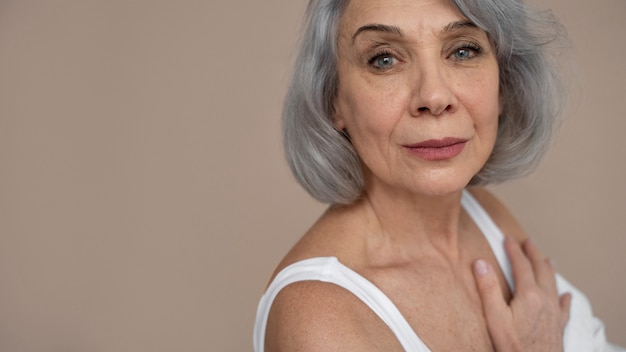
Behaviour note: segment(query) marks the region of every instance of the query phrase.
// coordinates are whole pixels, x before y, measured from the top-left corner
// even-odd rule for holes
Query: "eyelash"
[[[478,45],[471,42],[466,42],[468,43],[463,43],[455,47],[450,55],[454,59],[461,61],[469,60],[474,58],[480,56],[483,52],[482,48]],[[368,65],[378,70],[385,70],[390,68],[388,67],[381,67],[376,65],[376,61],[384,57],[388,57],[392,60],[398,60],[390,51],[385,49],[378,52],[372,56],[368,60]],[[462,50],[467,50],[472,52],[470,57],[464,58],[454,58],[453,56]]]
[[[473,56],[466,58],[455,58],[458,60],[462,60],[460,61],[471,59],[475,57],[480,56],[483,52],[482,48],[478,45],[474,43],[468,42],[455,47],[452,51],[451,55],[449,56],[453,56],[462,50],[468,50],[473,52]]]
[[[387,68],[375,66],[375,64],[377,60],[384,57],[388,57],[392,59],[393,60],[397,60],[391,52],[387,50],[383,50],[379,52],[378,52],[368,59],[368,64],[374,68],[379,70],[383,70]]]

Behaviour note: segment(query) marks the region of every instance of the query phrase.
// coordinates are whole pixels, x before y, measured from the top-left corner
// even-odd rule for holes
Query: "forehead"
[[[374,23],[378,23],[396,26],[407,31],[430,29],[440,29],[448,24],[452,22],[463,21],[467,20],[453,3],[449,0],[350,0],[341,17],[340,22],[340,30],[343,35],[352,35],[357,28],[364,25]]]

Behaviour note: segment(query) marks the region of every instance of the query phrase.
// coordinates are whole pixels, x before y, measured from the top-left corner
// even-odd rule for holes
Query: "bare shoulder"
[[[352,258],[359,253],[359,241],[351,234],[359,232],[357,230],[347,229],[354,223],[359,221],[346,214],[348,211],[330,208],[314,223],[289,251],[277,266],[270,280],[270,283],[278,273],[285,268],[290,265],[303,260],[320,257],[336,257],[345,265],[349,265],[353,262]]]
[[[315,281],[302,281],[287,286],[277,296],[272,306],[268,320],[265,341],[265,350],[269,352],[276,351],[357,351],[377,351],[388,350],[382,346],[391,339],[392,343],[394,338],[392,333],[386,327],[358,298],[348,291],[334,284]]]
[[[472,195],[485,210],[500,229],[505,235],[516,239],[517,241],[522,242],[528,238],[528,236],[514,216],[508,209],[493,193],[482,187],[473,187],[468,189]]]

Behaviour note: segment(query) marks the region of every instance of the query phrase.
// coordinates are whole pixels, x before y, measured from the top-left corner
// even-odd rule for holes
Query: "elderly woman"
[[[480,186],[525,174],[539,160],[550,138],[558,109],[557,78],[546,56],[545,47],[552,39],[536,29],[556,24],[514,0],[310,0],[308,22],[284,113],[286,154],[296,178],[314,198],[332,205],[282,260],[258,308],[254,337],[255,351],[563,351],[599,351],[620,350],[606,342],[602,323],[592,316],[589,303],[581,293],[560,277],[500,202]]]

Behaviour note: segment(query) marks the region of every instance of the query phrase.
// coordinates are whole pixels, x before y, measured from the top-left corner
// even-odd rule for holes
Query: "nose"
[[[419,75],[415,81],[414,92],[411,104],[411,112],[413,116],[421,116],[425,114],[429,114],[433,116],[439,116],[446,112],[454,112],[458,106],[458,100],[451,85],[451,80],[450,73],[446,74],[442,68],[434,65],[430,65],[419,70]]]

